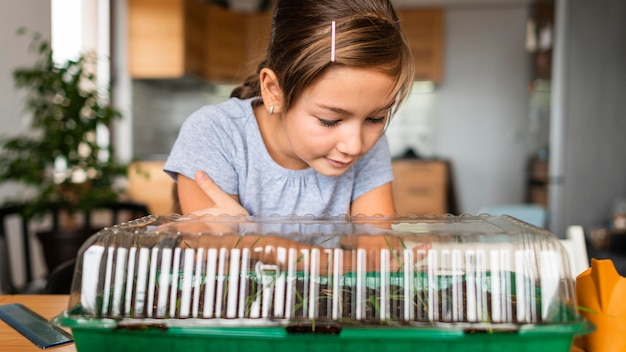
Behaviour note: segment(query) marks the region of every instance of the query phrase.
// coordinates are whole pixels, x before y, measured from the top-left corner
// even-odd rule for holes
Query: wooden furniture
[[[442,215],[447,213],[456,214],[457,209],[451,173],[451,168],[449,162],[442,160],[397,159],[392,162],[394,177],[392,185],[396,212],[401,215],[413,214],[418,215]]]
[[[270,37],[270,12],[252,13],[237,13],[201,0],[128,0],[128,51],[129,69],[131,77],[141,79],[181,78],[187,76],[194,76],[216,82],[240,82],[253,72],[262,59]]]
[[[444,34],[444,13],[443,9],[439,8],[428,9],[424,8],[418,9],[398,9],[397,13],[410,45],[414,57],[415,67],[415,80],[428,81],[432,81],[436,83],[441,83],[443,79],[443,54]]]
[[[181,76],[190,70],[186,65],[186,60],[194,61],[190,57],[193,53],[186,53],[185,48],[183,0],[130,0],[127,2],[128,8],[128,41],[129,67],[131,76],[137,78],[153,78],[157,77],[164,78]]]
[[[150,214],[159,215],[167,215],[174,212],[174,201],[173,194],[175,183],[172,178],[163,171],[164,161],[138,161],[130,164],[128,171],[128,180],[127,191],[128,195],[131,200],[145,204],[148,208]]]
[[[140,79],[169,78],[180,78],[186,76],[195,76],[215,82],[240,82],[253,72],[264,57],[270,36],[271,11],[248,13],[234,12],[202,0],[128,0],[128,38],[129,68],[131,77]],[[401,9],[397,11],[402,27],[407,35],[414,57],[416,73],[415,79],[441,83],[443,76],[443,37],[444,11],[440,8],[420,8],[418,9]]]
[[[0,295],[0,305],[15,303],[20,303],[47,319],[51,319],[60,314],[66,309],[69,301],[69,295]],[[40,352],[43,351],[18,332],[1,320],[0,321],[0,349],[4,351],[19,352]],[[76,352],[76,347],[74,343],[67,344],[49,349],[55,352]]]
[[[69,299],[69,295],[0,295],[0,305],[12,303],[21,303],[48,319],[52,319],[66,309]],[[34,352],[36,351],[40,352],[41,350],[20,334],[5,323],[0,320],[0,345],[4,351],[26,352],[30,351]],[[55,352],[76,352],[76,347],[74,343],[62,346],[50,349]],[[577,336],[569,352],[585,352],[582,346],[582,339]]]
[[[265,57],[271,34],[271,16],[270,12],[252,13],[236,13],[217,6],[208,6],[206,21],[207,25],[205,36],[206,53],[203,77],[213,82],[241,82],[251,74],[255,73],[258,65]]]

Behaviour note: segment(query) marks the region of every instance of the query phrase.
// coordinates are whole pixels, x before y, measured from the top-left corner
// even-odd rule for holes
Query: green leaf
[[[28,216],[35,216],[56,207],[64,208],[68,213],[83,211],[115,201],[123,190],[115,186],[120,177],[126,177],[127,164],[118,161],[111,145],[104,147],[97,144],[95,137],[98,126],[111,126],[114,120],[122,118],[122,114],[106,102],[110,101],[109,91],[97,92],[97,78],[93,71],[97,57],[91,53],[84,53],[75,60],[68,60],[58,64],[54,62],[50,43],[38,33],[33,33],[30,49],[36,56],[36,62],[31,66],[15,68],[12,73],[15,86],[27,93],[23,108],[29,113],[30,130],[22,135],[0,138],[0,183],[18,183],[33,191],[31,197],[7,199],[3,203],[25,203]],[[86,172],[89,176],[86,182],[72,182],[70,176],[53,178],[54,162],[60,158],[67,162],[67,169],[76,172]],[[100,155],[109,155],[108,159],[102,161]],[[24,28],[17,33],[27,33]]]

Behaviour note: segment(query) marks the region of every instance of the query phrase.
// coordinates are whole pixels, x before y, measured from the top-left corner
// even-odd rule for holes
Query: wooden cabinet
[[[127,0],[128,8],[128,47],[130,76],[134,78],[178,78],[187,75],[201,77],[214,82],[240,82],[253,72],[264,57],[270,35],[271,14],[269,11],[256,13],[242,13],[234,12],[202,0]],[[442,70],[443,58],[443,9],[423,9],[398,9],[401,25],[407,36],[413,53],[416,71],[415,80],[426,80],[441,83],[443,76]]]
[[[164,161],[135,161],[130,164],[127,172],[128,183],[126,188],[128,197],[131,201],[146,205],[150,213],[156,215],[167,215],[173,212],[181,211],[174,208],[174,190],[175,184],[172,178],[163,171]]]
[[[135,78],[168,78],[182,76],[185,72],[184,22],[183,0],[128,0],[128,42],[129,68],[131,76]]]
[[[176,78],[191,75],[217,82],[239,82],[252,73],[263,57],[270,35],[270,13],[236,13],[202,0],[128,0],[128,47],[130,76],[134,78]]]
[[[207,17],[207,24],[205,40],[207,47],[204,71],[204,77],[212,81],[221,81],[226,82],[233,81],[238,82],[242,81],[255,71],[258,65],[265,57],[271,33],[271,16],[270,12],[252,13],[236,13],[217,6],[208,6]]]
[[[442,215],[448,213],[453,213],[457,212],[454,191],[452,187],[450,164],[446,161],[438,160],[398,159],[392,162],[394,178],[392,186],[396,212],[401,215],[424,215],[428,214],[435,215]]]
[[[399,9],[397,13],[410,45],[412,51],[415,63],[415,80],[432,81],[436,83],[441,83],[443,78],[443,63],[444,23],[444,13],[443,9]]]

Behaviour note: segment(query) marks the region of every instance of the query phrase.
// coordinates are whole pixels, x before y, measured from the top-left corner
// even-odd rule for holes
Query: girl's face
[[[290,151],[287,156],[289,159],[298,158],[324,176],[337,176],[342,174],[361,157],[368,152],[382,135],[395,100],[393,93],[394,79],[386,74],[371,69],[340,67],[331,70],[322,76],[317,82],[305,89],[289,110],[283,113],[282,124]]]

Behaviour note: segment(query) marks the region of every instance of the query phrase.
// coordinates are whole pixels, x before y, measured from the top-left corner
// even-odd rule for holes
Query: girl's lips
[[[339,168],[344,168],[350,165],[351,163],[351,161],[347,162],[342,162],[327,158],[328,162],[334,167]]]

